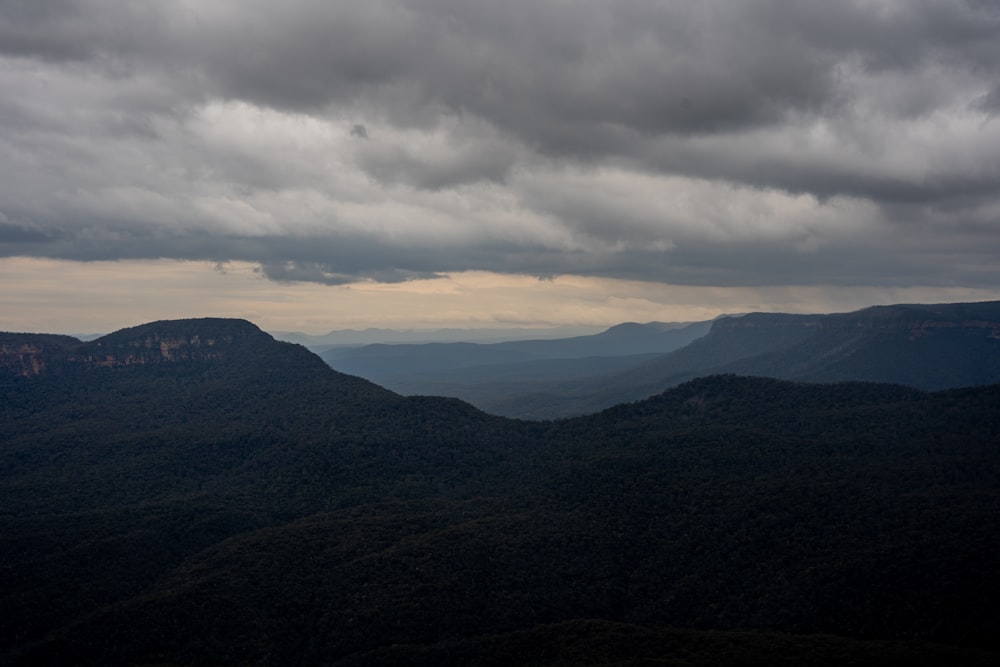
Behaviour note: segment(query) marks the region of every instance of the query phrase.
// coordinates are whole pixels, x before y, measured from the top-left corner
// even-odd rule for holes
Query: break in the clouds
[[[338,284],[367,279],[392,282],[470,270],[549,276],[571,274],[698,285],[877,285],[1000,286],[1000,7],[986,0],[768,0],[683,2],[666,0],[373,0],[217,1],[0,0],[0,255],[86,260],[164,258],[254,262],[272,279]]]

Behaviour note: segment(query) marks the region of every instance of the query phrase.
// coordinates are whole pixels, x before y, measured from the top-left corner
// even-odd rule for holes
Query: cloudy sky
[[[598,325],[627,320],[687,320],[746,310],[829,311],[890,302],[1000,299],[1000,6],[994,0],[504,0],[162,0],[0,0],[0,330],[101,331],[159,318],[213,315],[248,317],[268,329],[317,331],[362,326],[513,326]]]

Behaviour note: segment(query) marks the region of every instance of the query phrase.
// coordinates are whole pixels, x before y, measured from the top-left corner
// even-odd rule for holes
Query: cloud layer
[[[254,262],[272,279],[337,284],[367,279],[390,282],[472,270],[547,276],[571,274],[695,285],[877,285],[1000,286],[1000,16],[996,3],[977,0],[744,1],[594,0],[373,0],[368,2],[231,0],[137,3],[115,0],[1,0],[0,5],[0,255],[86,260],[164,258]]]

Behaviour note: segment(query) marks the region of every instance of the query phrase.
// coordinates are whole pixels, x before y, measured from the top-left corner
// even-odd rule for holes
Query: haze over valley
[[[621,324],[595,336],[482,345],[466,344],[373,345],[356,348],[333,348],[320,355],[335,369],[362,376],[401,393],[456,396],[489,412],[523,418],[549,418],[574,416],[649,396],[687,380],[704,375],[730,373],[815,382],[858,380],[905,384],[932,390],[1000,382],[1000,302],[957,304],[877,306],[850,313],[815,315],[755,313],[692,324]]]

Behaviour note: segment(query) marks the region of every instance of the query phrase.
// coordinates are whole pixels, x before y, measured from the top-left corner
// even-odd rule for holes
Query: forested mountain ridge
[[[0,372],[23,376],[38,375],[45,372],[51,362],[59,362],[65,359],[70,351],[82,345],[81,341],[69,336],[46,334],[32,334],[0,333]]]
[[[637,371],[630,377],[622,377],[622,383],[638,380],[641,376],[662,378],[674,383],[688,379],[695,373],[730,372],[812,382],[852,380],[900,383],[931,390],[1000,382],[1000,302],[963,304],[875,306],[851,313],[823,315],[791,315],[758,313],[718,320],[706,337]]]
[[[302,347],[276,341],[241,322],[232,343],[238,354],[165,356],[155,341],[217,338],[231,323],[191,321],[152,325],[106,339],[101,349],[147,351],[157,363],[119,365],[67,364],[65,372],[0,375],[0,660],[12,665],[381,664],[603,665],[674,664],[887,664],[994,664],[1000,651],[1000,580],[994,557],[1000,545],[1000,386],[936,392],[873,383],[803,384],[722,375],[694,380],[651,399],[560,422],[517,422],[491,416],[453,399],[405,398],[332,369]]]
[[[759,313],[717,319],[708,334],[673,352],[640,363],[627,370],[577,380],[535,385],[534,391],[479,405],[493,413],[530,418],[552,418],[586,414],[620,403],[642,399],[699,376],[731,373],[808,382],[865,381],[904,384],[922,389],[935,390],[1000,382],[1000,302],[876,306],[849,313],[810,315]]]
[[[0,368],[19,375],[36,375],[65,372],[74,367],[112,367],[213,359],[232,354],[239,354],[242,349],[253,349],[254,342],[272,338],[248,321],[216,318],[154,322],[117,331],[86,343],[71,337],[46,334],[0,333]]]

